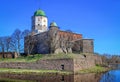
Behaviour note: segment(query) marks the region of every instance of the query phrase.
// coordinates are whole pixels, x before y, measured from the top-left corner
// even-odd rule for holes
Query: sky
[[[55,21],[62,31],[63,30],[70,30],[76,33],[82,34],[83,36],[83,38],[87,38],[87,39],[91,38],[94,39],[94,51],[101,54],[107,53],[110,54],[120,54],[120,0],[0,0],[0,37],[3,36],[10,36],[14,31],[17,28],[23,31],[23,30],[27,29],[31,30],[31,18],[36,10],[40,9],[44,10],[48,18],[48,24],[50,24],[50,22]]]

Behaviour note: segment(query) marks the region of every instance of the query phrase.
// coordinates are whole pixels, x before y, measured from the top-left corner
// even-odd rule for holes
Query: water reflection
[[[51,74],[40,75],[36,75],[34,74],[35,75],[31,75],[23,74],[25,75],[21,74],[0,74],[0,82],[99,82],[101,74],[95,74],[91,73],[93,74],[86,74],[72,75],[65,75]]]
[[[113,70],[111,71],[110,71],[104,74],[101,79],[100,82],[120,82],[120,70]]]

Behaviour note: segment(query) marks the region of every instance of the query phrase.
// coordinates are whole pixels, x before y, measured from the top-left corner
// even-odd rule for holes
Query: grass
[[[64,58],[68,59],[66,58],[72,59],[77,57],[79,55],[77,54],[71,54],[73,53],[67,54],[60,53],[58,54],[53,54],[44,56],[42,59],[64,59],[62,58],[66,59]]]
[[[14,79],[4,78],[0,78],[0,82],[34,82],[36,81],[24,80]]]
[[[78,54],[45,54],[47,55],[35,54],[37,55],[32,56],[34,55],[25,56],[27,57],[21,56],[17,58],[12,59],[8,58],[4,58],[0,59],[0,62],[34,62],[38,60],[45,59],[61,59],[70,58],[68,59],[72,58],[70,59],[75,58],[79,57],[78,56]]]
[[[34,62],[41,59],[43,56],[44,55],[38,54],[34,55],[36,56],[32,56],[32,55],[24,57],[25,56],[21,56],[17,58],[12,59],[10,58],[4,58],[0,59],[0,62]]]
[[[71,72],[64,71],[50,70],[39,70],[25,69],[14,69],[4,68],[0,68],[0,73],[6,73],[19,74],[52,74],[50,73],[55,74],[64,74],[65,75],[73,73]]]
[[[93,67],[89,69],[80,70],[78,73],[100,73],[110,70],[104,67],[98,66],[94,66],[96,67]]]

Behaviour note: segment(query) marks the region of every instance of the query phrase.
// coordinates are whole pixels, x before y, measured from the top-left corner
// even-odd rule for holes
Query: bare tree
[[[25,29],[22,33],[22,38],[24,38],[30,34],[30,31],[27,29]]]
[[[19,55],[19,53],[24,51],[24,38],[26,35],[27,37],[30,32],[29,30],[25,30],[22,32],[18,29],[16,29],[12,35],[13,36],[8,36],[0,37],[0,52],[18,52]]]
[[[25,48],[25,53],[27,53],[27,55],[33,54],[35,46],[36,46],[37,42],[37,38],[36,37],[32,35],[29,35],[25,37],[25,43],[23,44],[25,44],[24,48],[25,46],[24,50]]]
[[[3,59],[4,58],[4,54],[5,48],[3,37],[0,37],[0,49],[1,51],[0,52],[4,53],[2,55]]]
[[[22,32],[18,29],[16,29],[12,35],[12,43],[11,47],[13,48],[13,51],[18,52],[16,53],[20,54],[21,44],[22,36]]]
[[[50,53],[56,53],[54,52],[58,49],[61,49],[62,51],[63,52],[67,54],[67,53],[71,53],[73,51],[71,49],[73,45],[72,38],[73,40],[72,33],[70,32],[65,32],[61,33],[63,32],[61,31],[57,28],[56,27],[52,27],[52,29],[51,27],[48,34],[49,38],[48,40],[49,48]]]
[[[70,32],[68,32],[66,39],[66,43],[65,44],[67,52],[68,53],[72,53],[72,48],[73,44],[72,39],[73,41],[73,34]]]
[[[5,37],[0,37],[0,42],[1,52],[7,52],[11,51],[10,47],[11,41],[11,37],[7,36],[3,36]]]
[[[60,37],[59,42],[60,40],[60,46],[63,52],[67,54],[68,53],[72,53],[71,47],[72,49],[73,44],[72,39],[73,41],[73,37],[71,32],[64,32]]]
[[[4,41],[4,37],[0,37],[0,48],[1,52],[3,52],[4,54],[5,48]]]
[[[4,38],[5,51],[6,52],[12,51],[11,50],[10,46],[11,44],[11,40],[12,40],[10,36],[8,36]]]
[[[81,41],[83,40],[80,39],[75,41],[74,40],[74,44],[72,48],[72,49],[74,53],[79,53],[79,55],[82,51],[82,42]]]
[[[23,54],[24,50],[25,46],[24,48],[25,37],[29,35],[30,33],[31,32],[27,29],[26,29],[22,32],[21,39],[21,49],[20,50]]]

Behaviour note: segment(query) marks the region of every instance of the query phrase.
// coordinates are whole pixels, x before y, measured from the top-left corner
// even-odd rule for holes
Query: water
[[[39,75],[33,74],[0,74],[0,82],[120,82],[120,70],[112,70],[103,74],[97,74],[93,73],[85,74],[71,75],[67,75],[51,74],[50,73],[48,74]]]
[[[0,82],[99,82],[100,78],[98,78],[102,75],[100,74],[96,74],[90,73],[92,74],[86,74],[72,75],[66,75],[52,74],[38,75],[32,74],[34,75],[20,74],[0,74]]]
[[[120,64],[114,64],[112,65],[114,69],[115,66],[116,70],[113,70],[109,71],[106,73],[102,75],[100,82],[120,82]]]
[[[108,72],[103,75],[102,76],[100,82],[120,82],[120,70],[112,70]]]

